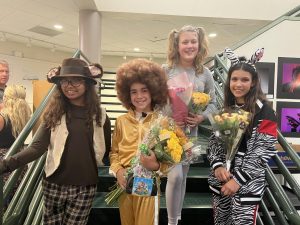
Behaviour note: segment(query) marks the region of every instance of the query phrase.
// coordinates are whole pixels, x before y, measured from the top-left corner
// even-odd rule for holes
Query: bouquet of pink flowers
[[[193,91],[193,86],[192,82],[189,81],[188,76],[185,72],[184,73],[178,74],[168,80],[168,88],[171,104],[173,114],[172,115],[175,121],[177,122],[181,122],[186,123],[186,118],[188,115],[188,105],[191,99]]]
[[[246,129],[249,124],[250,118],[251,117],[250,113],[240,109],[235,108],[228,111],[223,111],[219,114],[212,116],[208,116],[211,123],[216,137],[223,143],[225,147],[226,168],[229,172],[231,165],[231,163],[234,157],[239,146],[244,133],[245,133]]]

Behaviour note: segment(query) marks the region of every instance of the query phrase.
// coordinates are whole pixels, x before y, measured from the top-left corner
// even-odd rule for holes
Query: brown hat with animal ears
[[[66,58],[68,59],[64,59],[61,66],[50,69],[50,70],[47,74],[47,80],[52,83],[57,83],[60,79],[68,77],[81,77],[87,80],[92,82],[93,84],[97,84],[97,82],[95,78],[100,76],[103,72],[101,66],[101,69],[97,68],[94,68],[94,65],[90,66],[84,61],[78,58]]]

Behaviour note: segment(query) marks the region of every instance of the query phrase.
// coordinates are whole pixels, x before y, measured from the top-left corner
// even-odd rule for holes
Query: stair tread
[[[208,178],[209,172],[209,168],[207,167],[190,167],[188,174],[188,178]],[[102,167],[98,167],[98,177],[113,177],[113,176],[109,174],[109,166],[100,166]]]
[[[183,208],[188,209],[201,209],[199,208],[206,209],[211,209],[212,207],[212,198],[211,193],[192,193],[188,192],[190,193],[186,193],[184,202],[183,207]],[[111,206],[108,206],[105,202],[105,196],[108,192],[97,192],[93,202],[93,208],[118,208],[118,207],[117,203]],[[164,193],[162,193],[160,204],[160,208],[164,209],[165,207],[166,209],[165,197]]]

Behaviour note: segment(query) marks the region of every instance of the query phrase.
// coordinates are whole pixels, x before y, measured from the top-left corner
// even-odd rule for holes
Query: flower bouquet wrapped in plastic
[[[191,99],[188,105],[188,111],[194,114],[200,114],[205,110],[211,99],[210,95],[202,92],[193,92],[192,95]],[[189,134],[191,133],[190,128],[187,124],[186,129],[186,133]]]
[[[226,153],[225,160],[226,158],[226,164],[225,166],[228,171],[230,170],[232,160],[234,158],[241,141],[242,137],[245,132],[250,120],[250,113],[238,108],[234,108],[227,111],[223,110],[220,114],[212,116],[210,114],[209,119],[212,125],[215,135],[224,145]]]
[[[117,201],[121,194],[125,191],[130,194],[142,195],[145,196],[156,195],[157,190],[156,179],[157,173],[154,171],[149,171],[140,164],[140,154],[150,155],[150,150],[153,151],[158,161],[169,166],[169,168],[178,163],[183,163],[187,164],[196,163],[200,161],[202,154],[200,146],[195,146],[184,133],[181,128],[177,126],[173,118],[169,117],[167,112],[157,111],[157,118],[153,123],[149,130],[146,133],[139,147],[136,156],[131,161],[130,167],[126,170],[125,177],[127,181],[126,190],[124,190],[117,184],[112,187],[112,191],[108,193],[105,200],[107,204],[111,205]],[[169,170],[163,172],[167,173]]]
[[[170,117],[163,114],[160,114],[155,122],[152,126],[148,133],[139,147],[140,152],[143,154],[149,155],[149,151],[152,150],[156,156],[157,160],[162,163],[167,164],[171,167],[177,163],[190,164],[197,163],[202,161],[202,155],[206,153],[201,151],[201,145],[195,145],[190,138],[188,138],[181,128],[177,126],[174,119]]]
[[[168,85],[168,89],[172,110],[172,116],[177,123],[182,123],[186,124],[186,119],[188,115],[188,105],[191,99],[193,91],[193,85],[191,81],[189,79],[187,73],[183,72],[175,75],[170,79],[169,79],[167,83]]]

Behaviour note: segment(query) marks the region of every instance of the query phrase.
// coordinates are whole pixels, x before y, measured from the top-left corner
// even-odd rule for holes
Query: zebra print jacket
[[[276,154],[275,144],[277,140],[277,128],[275,112],[266,102],[262,104],[260,101],[262,107],[258,107],[258,111],[254,117],[251,135],[245,135],[243,140],[236,154],[232,164],[231,172],[233,175],[233,179],[241,186],[236,195],[240,200],[240,203],[246,205],[259,203],[263,195],[266,186],[265,173],[265,168],[268,161],[272,156]],[[214,134],[211,135],[208,147],[208,159],[211,166],[211,171],[208,180],[210,188],[214,193],[220,195],[220,190],[223,184],[215,178],[214,174],[214,170],[219,167],[225,165],[225,155],[224,148],[220,140],[218,140]]]

